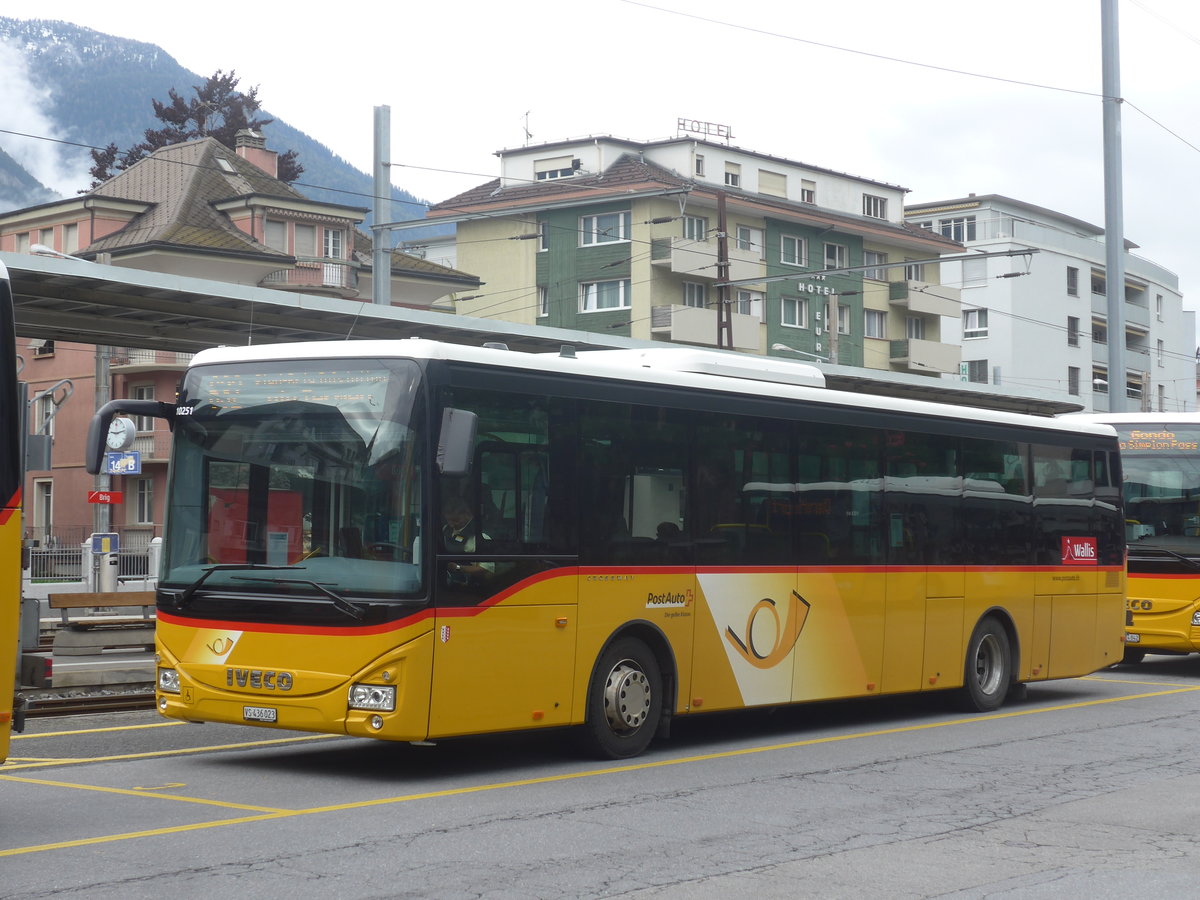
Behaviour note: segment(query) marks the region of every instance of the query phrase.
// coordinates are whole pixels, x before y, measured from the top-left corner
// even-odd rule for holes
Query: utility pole
[[[733,349],[732,328],[729,277],[730,268],[727,227],[726,196],[725,191],[718,191],[718,217],[717,272],[718,286],[717,309],[717,349]]]
[[[1101,0],[1103,91],[1103,124],[1105,215],[1106,285],[1108,338],[1108,402],[1111,413],[1126,411],[1125,321],[1124,308],[1125,283],[1121,133],[1120,105],[1123,101],[1120,95],[1119,48],[1117,0]]]
[[[382,226],[391,221],[390,144],[390,107],[385,105],[374,107],[374,202],[372,272],[372,302],[377,305],[391,306],[391,230]]]
[[[839,301],[837,292],[830,295],[828,319],[826,325],[829,335],[829,362],[836,365],[838,361],[838,340],[840,319],[839,314]]]

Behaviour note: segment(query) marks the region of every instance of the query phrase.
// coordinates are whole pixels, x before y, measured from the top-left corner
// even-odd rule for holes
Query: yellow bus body
[[[1124,625],[1124,570],[1116,567],[1064,567],[671,569],[564,568],[527,580],[476,608],[423,611],[382,629],[311,629],[195,621],[160,611],[156,638],[162,666],[178,670],[183,678],[179,693],[158,693],[161,713],[186,720],[258,724],[252,711],[270,707],[278,717],[269,727],[411,741],[506,730],[574,725],[584,722],[589,679],[601,651],[614,635],[633,626],[660,634],[674,666],[674,714],[956,688],[964,684],[964,656],[972,630],[986,613],[1000,617],[1017,652],[1016,680],[1025,682],[1081,676],[1121,660]],[[347,710],[347,691],[355,682],[396,684],[398,696],[394,713]]]
[[[1193,624],[1194,617],[1200,610],[1200,579],[1195,575],[1151,574],[1133,572],[1128,577],[1128,609],[1130,614],[1126,632],[1137,637],[1137,641],[1128,643],[1128,650],[1144,652],[1191,653],[1200,651],[1200,626]]]

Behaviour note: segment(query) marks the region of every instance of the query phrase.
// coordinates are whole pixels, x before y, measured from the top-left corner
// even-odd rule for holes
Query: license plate
[[[244,720],[249,721],[264,722],[273,723],[277,721],[277,709],[268,707],[244,706],[243,713]]]

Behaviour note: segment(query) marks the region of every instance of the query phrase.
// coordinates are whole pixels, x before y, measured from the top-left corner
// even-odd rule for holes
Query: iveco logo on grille
[[[263,690],[291,691],[294,681],[294,675],[288,672],[237,668],[227,668],[227,686]]]

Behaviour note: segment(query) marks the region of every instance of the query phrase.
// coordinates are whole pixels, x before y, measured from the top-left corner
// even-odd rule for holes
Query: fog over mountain
[[[121,38],[64,22],[0,17],[0,78],[4,102],[0,104],[0,212],[74,195],[89,186],[90,148],[114,143],[123,150],[142,140],[145,130],[162,126],[153,113],[151,99],[167,100],[171,87],[185,97],[212,72],[201,75],[184,69],[167,52],[152,44]],[[263,130],[271,150],[296,150],[304,171],[295,187],[314,200],[359,207],[371,207],[372,179],[311,137],[277,119]],[[394,188],[394,200],[413,201],[419,198]],[[270,97],[264,93],[262,115],[270,117]],[[412,206],[395,207],[397,219],[412,210]],[[236,58],[220,68],[237,71]]]

